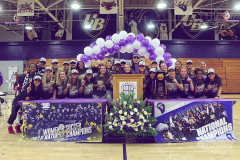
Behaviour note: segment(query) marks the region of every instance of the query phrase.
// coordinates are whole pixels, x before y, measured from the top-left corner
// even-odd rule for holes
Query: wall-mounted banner
[[[100,14],[116,14],[118,13],[117,0],[100,0]]]
[[[174,11],[175,15],[192,15],[192,0],[174,0],[174,7],[175,5]]]
[[[34,16],[34,0],[18,0],[17,16]]]
[[[81,10],[81,11],[73,13],[73,40],[82,39],[96,39],[100,37],[104,38],[104,39],[109,35],[116,33],[116,15],[112,14],[99,14],[99,10]],[[85,25],[91,25],[91,28],[87,29],[86,27],[85,29]]]
[[[232,111],[233,101],[202,101],[198,102],[190,101],[168,101],[170,102],[162,101],[154,101],[154,114],[157,119],[156,128],[159,134],[155,138],[157,143],[170,142],[179,142],[202,141],[218,141],[225,140],[236,141],[233,130],[233,118]]]
[[[31,103],[25,102],[22,104],[23,112],[23,136],[21,140],[26,141],[55,141],[68,142],[72,141],[85,142],[102,142],[102,108],[101,103]]]

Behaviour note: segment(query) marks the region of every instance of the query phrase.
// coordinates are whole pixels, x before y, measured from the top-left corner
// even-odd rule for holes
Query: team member
[[[77,63],[78,77],[79,80],[84,78],[86,73],[86,70],[84,62],[80,61]]]
[[[129,64],[125,64],[124,69],[124,71],[122,71],[122,74],[134,74],[134,72],[132,70],[131,66]]]
[[[151,68],[156,68],[157,71],[157,65],[158,65],[156,61],[154,59],[151,63]]]
[[[134,54],[133,56],[132,63],[132,70],[135,74],[138,70],[138,66],[140,61],[140,56],[138,54]]]
[[[188,70],[189,75],[192,77],[194,76],[194,71],[193,64],[192,60],[187,60],[186,65],[186,66]]]
[[[70,65],[68,61],[67,61],[63,62],[63,64],[62,70],[66,71],[65,72],[65,76],[66,74],[67,78],[70,78],[71,74],[71,70]]]
[[[181,96],[180,91],[183,91],[183,86],[181,78],[179,76],[175,75],[175,68],[171,66],[171,67],[168,68],[168,76],[166,76],[167,89],[167,93],[169,93],[169,97],[172,98],[180,98]]]
[[[167,66],[165,62],[163,62],[159,64],[160,70],[161,71],[166,73],[167,74],[168,73]]]
[[[98,74],[94,77],[93,90],[93,98],[96,99],[103,98],[107,98],[106,92],[106,88],[105,84],[108,79],[108,76],[106,66],[102,65],[100,66],[100,70]]]
[[[71,68],[71,70],[76,69],[77,69],[77,65],[75,60],[71,60],[70,62]]]
[[[45,72],[44,76],[42,80],[43,93],[41,97],[41,98],[45,99],[49,99],[53,97],[53,86],[55,83],[55,81],[52,74],[52,69],[49,67],[48,66],[45,70]]]
[[[206,96],[204,94],[205,80],[203,78],[203,72],[200,68],[196,68],[194,72],[195,72],[195,78],[193,80],[193,84],[195,88],[194,91],[194,98],[206,98]]]
[[[57,77],[59,76],[59,69],[58,60],[57,59],[53,59],[51,63],[50,69],[51,68],[54,76]]]
[[[206,78],[208,73],[207,70],[207,64],[203,59],[200,63],[200,67],[203,71],[203,75],[205,79]]]
[[[223,87],[222,80],[217,74],[216,75],[214,70],[215,69],[211,68],[209,69],[208,70],[208,74],[206,79],[205,88],[205,93],[208,98],[213,98],[218,99],[220,97],[222,90],[222,85]]]
[[[143,99],[150,98],[152,98],[153,93],[154,95],[155,89],[155,78],[157,69],[155,68],[151,68],[149,71],[150,76],[149,77],[144,83],[143,88],[144,92],[143,97]]]
[[[176,61],[175,64],[175,69],[176,75],[180,76],[181,72],[181,70],[180,70],[182,66],[182,65],[181,61]]]
[[[3,83],[3,77],[1,71],[0,72],[0,90],[1,92],[1,87]],[[0,97],[0,103],[3,103],[4,103],[4,99]],[[1,109],[1,104],[0,105],[0,116],[2,116]]]
[[[79,89],[79,93],[80,93],[82,98],[92,98],[93,96],[93,84],[94,80],[92,70],[91,71],[90,69],[86,71],[86,75],[85,76],[81,81],[81,87]]]
[[[15,119],[16,119],[17,113],[21,106],[18,103],[18,101],[23,100],[29,101],[30,100],[39,100],[42,94],[42,90],[41,77],[39,75],[35,75],[33,81],[24,86],[24,91],[21,92],[13,101],[12,105],[12,109],[11,114],[8,120],[8,124],[9,124],[8,130],[9,134],[14,134],[14,129],[13,131],[12,125]],[[16,126],[15,127],[17,133],[21,133],[20,127],[21,127],[22,122],[18,122]]]
[[[107,69],[107,73],[111,71],[112,71],[112,69],[113,65],[111,60],[107,60],[106,65]]]
[[[192,80],[189,76],[188,71],[186,67],[182,67],[180,70],[180,76],[182,80],[183,84],[183,91],[181,93],[181,97],[184,98],[192,98],[191,93],[192,92],[194,91],[194,88]]]
[[[78,78],[78,71],[75,69],[74,68],[71,72],[71,77],[68,82],[66,89],[64,90],[64,94],[65,96],[68,92],[68,98],[79,98],[79,89],[81,85],[80,79],[79,81]]]
[[[38,68],[37,73],[39,75],[42,77],[44,76],[45,70],[46,59],[43,57],[42,56],[39,60],[38,64]]]
[[[116,74],[121,74],[121,63],[119,61],[115,61],[114,66],[114,71],[112,72],[107,73],[109,74],[108,76],[109,78],[107,82],[106,81],[105,85],[107,88],[107,92],[106,90],[108,102],[109,106],[111,106],[113,101],[113,76],[111,75]]]
[[[124,71],[124,69],[126,62],[123,58],[120,62],[121,62],[121,71]]]
[[[145,66],[146,66],[144,61],[140,61],[139,64],[138,70],[136,74],[143,74],[143,84],[149,76],[149,75]]]
[[[92,59],[90,64],[89,69],[91,69],[93,73],[93,77],[94,76],[98,73],[99,67],[98,69],[98,64],[97,60],[93,59]]]
[[[64,99],[66,94],[64,94],[64,91],[66,88],[68,80],[67,78],[64,70],[60,70],[59,72],[59,76],[57,77],[56,78],[56,82],[54,86],[53,98],[51,99]]]

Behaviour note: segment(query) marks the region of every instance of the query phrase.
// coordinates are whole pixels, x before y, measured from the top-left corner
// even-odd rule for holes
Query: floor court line
[[[123,144],[123,160],[127,160],[127,155],[126,148],[126,144]]]

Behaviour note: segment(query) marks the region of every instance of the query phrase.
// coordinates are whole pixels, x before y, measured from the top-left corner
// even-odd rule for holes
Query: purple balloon
[[[141,42],[144,38],[144,35],[141,33],[139,33],[136,38],[137,40]]]
[[[119,43],[120,46],[126,46],[127,44],[125,40],[123,39],[121,39]]]
[[[167,66],[168,69],[171,65],[172,67],[172,63],[171,59],[166,60],[165,62]]]
[[[88,61],[88,56],[86,55],[82,55],[81,57],[81,61],[85,63]]]
[[[110,35],[109,34],[106,38],[106,40],[112,40],[112,36]]]
[[[151,61],[156,60],[157,56],[156,54],[151,54],[150,53],[149,58]]]
[[[91,56],[87,56],[88,62],[90,60],[91,62]]]
[[[116,43],[113,45],[113,49],[118,52],[119,50],[120,52],[121,48],[119,44]]]
[[[150,45],[146,48],[148,50],[146,51],[150,53],[154,52],[155,48],[151,45]]]
[[[164,60],[166,60],[171,59],[171,54],[167,52],[163,55]]]
[[[160,48],[161,46],[164,50],[165,53],[166,50],[166,46],[164,44],[160,44]]]
[[[104,60],[105,56],[104,54],[101,53],[97,54],[98,61],[99,60]]]
[[[141,43],[142,46],[144,47],[148,47],[149,45],[149,40],[147,39],[143,39]]]
[[[108,51],[109,54],[114,54],[115,52],[116,51],[112,48],[109,48]]]
[[[95,43],[91,43],[90,46],[92,48],[97,45]]]
[[[108,49],[108,48],[104,46],[104,47],[101,48],[101,53],[105,55],[106,53],[107,55]]]
[[[138,54],[138,49],[134,49],[133,52],[133,53]]]
[[[131,44],[135,41],[135,37],[132,35],[128,35],[127,40],[126,38],[127,44]]]
[[[90,59],[94,59],[97,60],[98,59],[96,54],[92,54],[90,57],[92,58]]]

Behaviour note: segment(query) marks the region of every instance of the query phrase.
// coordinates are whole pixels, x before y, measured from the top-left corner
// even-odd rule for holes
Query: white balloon
[[[126,46],[122,46],[120,52],[122,53],[126,53]]]
[[[96,42],[96,44],[100,47],[104,47],[105,43],[105,40],[102,38],[98,38]]]
[[[126,52],[131,53],[132,53],[134,49],[132,44],[128,44],[126,47]]]
[[[78,54],[76,59],[78,60],[76,61],[81,61],[81,56],[84,54]]]
[[[149,40],[150,43],[152,40],[152,38],[148,36],[146,37],[145,38]]]
[[[145,47],[141,47],[138,51],[138,54],[142,56],[146,53],[146,48]]]
[[[126,40],[126,39],[128,35],[129,34],[125,31],[121,31],[119,35],[120,35],[120,39],[122,39]]]
[[[164,60],[163,56],[159,56],[156,58],[156,62],[159,64],[160,61],[164,61]]]
[[[85,47],[84,49],[84,53],[89,56],[93,54],[93,49],[90,47]]]
[[[85,63],[85,67],[88,68],[90,65],[91,61],[90,60]]]
[[[140,49],[141,47],[141,42],[140,42],[136,40],[135,40],[133,44],[133,47],[136,49]]]
[[[93,49],[93,53],[98,54],[101,52],[101,48],[98,46],[94,46]]]
[[[177,61],[175,58],[171,58],[172,63],[175,64]]]
[[[164,49],[161,47],[156,47],[154,51],[154,53],[158,56],[163,56],[164,52]]]
[[[134,33],[130,33],[127,35],[131,35],[135,37],[134,38],[136,37]]]
[[[157,47],[160,45],[160,40],[156,38],[154,39],[150,42],[151,45],[156,48]]]
[[[119,43],[120,39],[120,38],[119,34],[117,34],[115,33],[112,37],[112,41],[115,43]]]
[[[105,46],[108,48],[112,48],[114,44],[111,40],[107,40],[105,43]]]
[[[147,51],[144,55],[145,58],[149,59],[149,55],[150,55]]]

